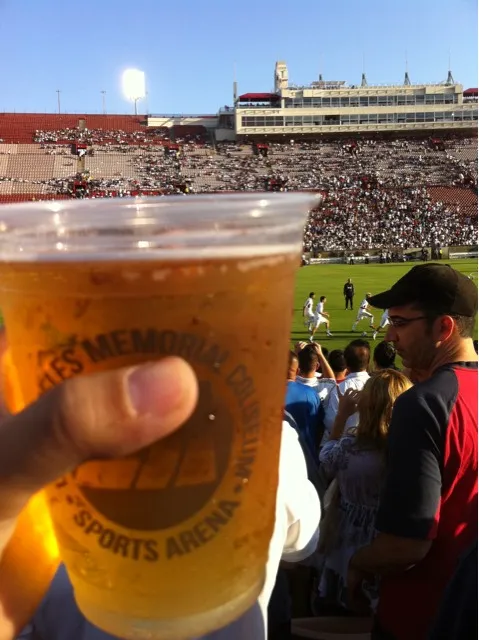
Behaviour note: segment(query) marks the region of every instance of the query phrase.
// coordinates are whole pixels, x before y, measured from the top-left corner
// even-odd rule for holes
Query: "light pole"
[[[60,96],[61,92],[60,90],[56,90],[57,96],[58,111],[59,115],[61,113],[61,109]]]
[[[103,114],[106,114],[106,97],[105,99],[106,94],[106,90],[101,90],[102,98],[102,106]]]

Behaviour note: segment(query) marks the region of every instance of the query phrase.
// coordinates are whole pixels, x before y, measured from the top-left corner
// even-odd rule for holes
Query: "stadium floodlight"
[[[123,93],[128,100],[133,101],[135,109],[135,115],[137,115],[137,102],[145,97],[146,93],[145,86],[145,73],[136,69],[127,69],[123,72],[122,79]]]

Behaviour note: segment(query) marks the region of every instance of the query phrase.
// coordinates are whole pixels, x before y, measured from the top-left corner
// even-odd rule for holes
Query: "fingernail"
[[[184,377],[178,369],[189,366],[177,358],[167,358],[158,362],[142,365],[132,370],[128,377],[128,390],[131,403],[138,415],[165,415],[176,410],[183,402],[188,391],[185,384]]]

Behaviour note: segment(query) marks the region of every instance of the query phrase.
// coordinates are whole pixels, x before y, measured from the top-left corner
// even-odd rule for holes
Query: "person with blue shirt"
[[[289,357],[288,377],[285,404],[285,409],[294,419],[309,448],[315,459],[317,459],[318,445],[317,439],[321,421],[321,401],[315,389],[296,381],[296,377],[298,368],[298,357],[294,352],[290,352]]]

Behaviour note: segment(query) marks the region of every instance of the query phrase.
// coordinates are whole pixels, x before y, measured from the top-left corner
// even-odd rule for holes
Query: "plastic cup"
[[[5,320],[11,357],[20,387],[18,395],[26,405],[67,378],[177,355],[191,363],[199,379],[200,395],[195,413],[177,433],[126,459],[87,462],[46,489],[46,500],[63,562],[73,583],[77,604],[89,620],[107,632],[129,640],[197,637],[233,621],[254,603],[262,588],[274,520],[282,414],[295,273],[300,261],[303,227],[312,194],[257,194],[48,202],[0,207],[0,303]],[[30,530],[17,530],[16,536],[29,537]],[[25,558],[25,568],[30,571],[31,558]]]

